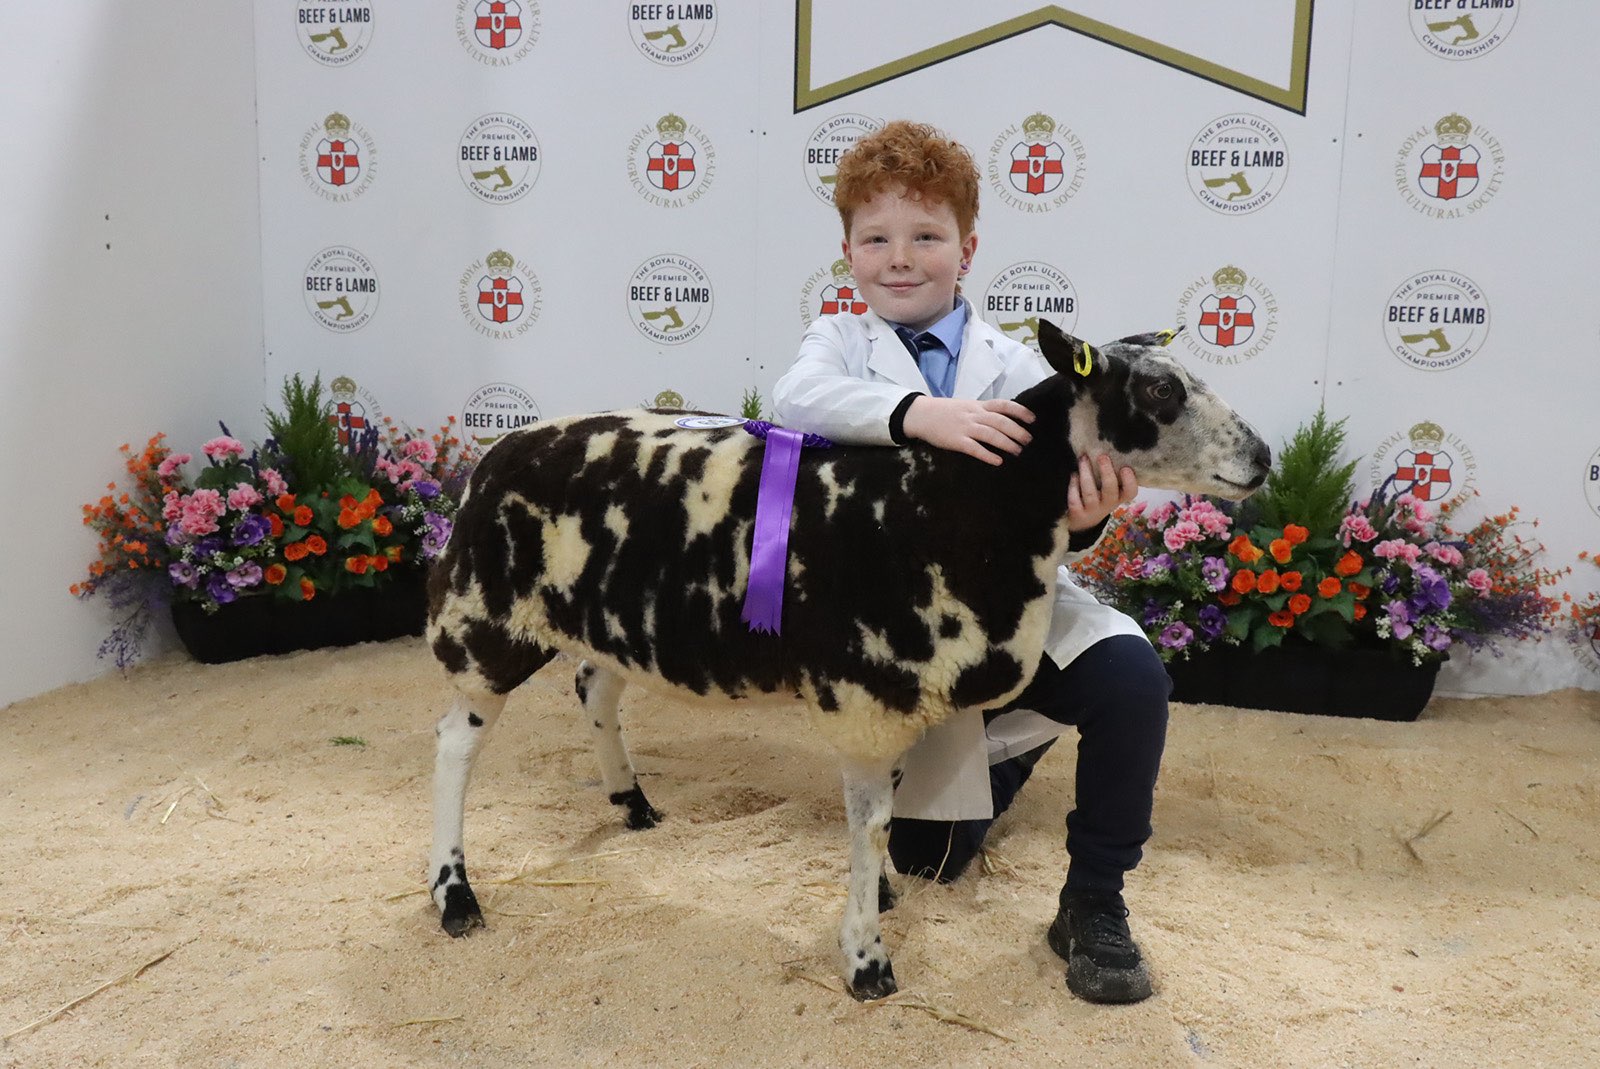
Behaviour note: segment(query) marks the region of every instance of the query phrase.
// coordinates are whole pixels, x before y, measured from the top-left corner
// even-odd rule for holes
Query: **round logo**
[[[1447,370],[1462,365],[1479,351],[1490,327],[1489,306],[1480,288],[1465,276],[1453,271],[1433,270],[1420,273],[1403,282],[1390,296],[1385,312],[1384,333],[1390,352],[1412,366],[1427,371]]]
[[[1585,467],[1584,484],[1585,497],[1589,505],[1596,515],[1600,517],[1600,448],[1590,457]]]
[[[338,443],[342,446],[349,445],[369,433],[380,433],[385,420],[382,409],[374,395],[359,386],[353,378],[341,375],[330,381],[331,409],[329,419],[336,426]]]
[[[699,3],[628,3],[630,34],[636,47],[649,59],[664,66],[678,66],[694,60],[708,48],[716,32],[717,20],[713,2]]]
[[[681,428],[695,430],[710,430],[741,426],[746,422],[745,418],[732,416],[685,416],[674,421],[675,425]]]
[[[1288,167],[1288,153],[1282,136],[1274,125],[1258,116],[1243,113],[1226,115],[1207,124],[1189,145],[1186,168],[1189,186],[1201,203],[1222,214],[1235,215],[1254,212],[1273,200],[1283,187]]]
[[[462,408],[462,427],[472,444],[480,448],[486,448],[511,431],[536,422],[540,419],[539,409],[527,392],[511,384],[499,382],[482,386],[471,395]]]
[[[1078,319],[1078,298],[1073,284],[1060,270],[1049,264],[1037,261],[1025,261],[1008,266],[991,282],[981,299],[981,315],[984,320],[1015,340],[1036,348],[1040,319],[1047,319],[1070,335]]]
[[[652,257],[639,266],[630,279],[627,302],[630,316],[636,328],[657,344],[677,345],[691,340],[705,330],[713,311],[713,293],[704,271],[692,260],[676,254],[665,254]]]
[[[1076,134],[1044,113],[1036,113],[1002,131],[991,143],[988,164],[988,177],[991,187],[1001,201],[1018,210],[1031,213],[1047,212],[1063,205],[1080,191],[1084,180],[1086,155],[1083,144]]]
[[[808,186],[816,196],[826,204],[833,206],[833,187],[836,177],[838,160],[858,139],[880,130],[883,121],[856,114],[842,114],[827,119],[813,131],[806,144],[804,173]]]
[[[327,116],[320,125],[312,127],[302,138],[300,145],[300,167],[303,178],[315,193],[327,200],[341,203],[353,200],[370,188],[375,172],[375,150],[371,136],[365,127],[336,112]]]
[[[1519,12],[1514,0],[1474,0],[1470,3],[1458,0],[1453,5],[1447,0],[1413,0],[1409,16],[1412,32],[1420,44],[1435,55],[1448,60],[1467,60],[1483,55],[1497,47],[1510,33]]]
[[[538,179],[541,166],[540,146],[530,127],[516,116],[505,113],[491,113],[475,120],[463,134],[458,147],[458,169],[464,184],[480,199],[492,204],[507,204],[522,198]]]
[[[847,261],[841,257],[826,268],[813,272],[801,289],[799,309],[802,329],[808,328],[817,317],[827,315],[862,315],[868,311],[868,305],[859,292]]]
[[[534,0],[457,0],[456,31],[458,39],[468,52],[485,65],[493,67],[506,67],[524,58],[537,42],[541,26],[539,7]]]
[[[1201,276],[1187,285],[1180,297],[1176,315],[1178,325],[1188,327],[1177,338],[1195,355],[1214,365],[1234,365],[1244,363],[1259,355],[1276,335],[1278,306],[1275,296],[1258,278],[1252,278],[1236,266],[1227,265],[1208,276]]]
[[[674,114],[668,114],[635,134],[628,147],[628,177],[633,188],[650,203],[666,207],[679,207],[695,202],[707,191],[715,175],[715,152],[703,130]]]
[[[373,10],[370,4],[329,3],[324,0],[297,0],[297,31],[300,44],[312,58],[327,67],[340,67],[351,63],[365,51],[370,41],[373,27]]]
[[[1458,436],[1448,433],[1438,424],[1426,420],[1413,426],[1409,431],[1390,434],[1371,452],[1370,473],[1373,486],[1378,487],[1392,478],[1394,493],[1410,493],[1422,501],[1439,503],[1463,498],[1475,485],[1477,465],[1471,451]]]
[[[1499,142],[1488,130],[1453,112],[1437,121],[1432,128],[1422,127],[1407,137],[1395,162],[1394,182],[1401,195],[1412,208],[1430,218],[1462,218],[1481,210],[1498,192],[1502,182],[1504,153]]]
[[[464,270],[459,281],[459,301],[462,314],[477,333],[498,340],[509,340],[522,336],[538,318],[542,302],[542,290],[537,276],[528,265],[505,250],[496,250]]]
[[[308,311],[322,327],[338,333],[348,333],[360,329],[375,315],[379,298],[378,280],[370,261],[354,249],[342,246],[333,246],[320,251],[306,267],[304,275],[304,294]]]

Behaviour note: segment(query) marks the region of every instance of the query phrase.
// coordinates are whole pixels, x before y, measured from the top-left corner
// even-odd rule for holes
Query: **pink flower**
[[[1464,561],[1463,555],[1457,547],[1430,541],[1424,549],[1431,558],[1447,566],[1460,566]]]
[[[228,493],[227,502],[229,508],[239,511],[245,511],[264,500],[262,495],[247,483],[241,482]]]
[[[1375,557],[1391,560],[1400,559],[1405,561],[1409,564],[1414,564],[1421,558],[1422,552],[1419,547],[1402,539],[1391,539],[1377,544],[1372,550]]]
[[[210,489],[201,489],[181,500],[180,526],[185,533],[192,535],[204,535],[214,532],[219,528],[215,519],[223,514],[224,506],[220,493]]]
[[[1142,577],[1143,567],[1143,559],[1137,556],[1131,558],[1126,555],[1120,555],[1113,571],[1114,577],[1119,580],[1137,579]]]
[[[1128,515],[1135,517],[1142,516],[1148,507],[1148,502],[1142,499],[1134,501],[1128,508]]]
[[[157,471],[159,477],[164,479],[172,477],[179,467],[193,459],[191,454],[171,454],[159,464]]]
[[[1466,579],[1469,586],[1480,595],[1488,593],[1492,586],[1492,582],[1487,571],[1481,568],[1475,568],[1468,572]]]
[[[1154,527],[1160,528],[1172,519],[1176,512],[1176,507],[1173,502],[1168,501],[1160,505],[1149,513],[1148,520]]]
[[[1225,538],[1229,534],[1232,525],[1229,517],[1212,503],[1203,499],[1196,499],[1179,513],[1179,519],[1193,521],[1208,535]]]
[[[1346,547],[1350,546],[1352,539],[1362,542],[1370,542],[1378,538],[1378,533],[1366,516],[1353,513],[1346,516],[1342,522],[1338,534],[1343,543]]]
[[[1191,520],[1181,520],[1165,530],[1163,537],[1164,544],[1171,552],[1177,552],[1190,542],[1200,540],[1203,536],[1199,525]]]
[[[287,492],[288,488],[285,480],[281,474],[274,469],[266,468],[260,472],[269,496],[275,498]]]
[[[408,440],[403,447],[401,453],[402,457],[415,460],[420,464],[425,465],[432,464],[437,458],[435,447],[430,440],[422,438]]]
[[[226,436],[220,436],[204,443],[201,450],[206,456],[215,460],[244,455],[245,451],[243,444],[236,439]]]
[[[163,519],[169,523],[178,519],[182,512],[181,498],[176,490],[170,490],[163,497]]]

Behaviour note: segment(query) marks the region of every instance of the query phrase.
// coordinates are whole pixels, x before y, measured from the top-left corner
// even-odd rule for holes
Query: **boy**
[[[1068,724],[1080,729],[1075,809],[1067,815],[1068,875],[1047,941],[1068,963],[1068,988],[1091,1002],[1134,1002],[1151,994],[1148,971],[1127,927],[1122,877],[1137,864],[1149,835],[1154,786],[1164,745],[1170,682],[1162,664],[1136,623],[1078,589],[1063,566],[1045,656],[1028,688],[1004,709],[966,713],[932,729],[906,757],[890,829],[889,855],[900,873],[952,881],[976,855],[993,820],[1010,804],[1038,759]],[[977,249],[978,172],[967,150],[927,125],[898,121],[857,143],[840,161],[834,197],[844,227],[843,252],[870,312],[821,318],[807,331],[795,363],[774,387],[774,411],[782,425],[849,443],[904,444],[913,438],[997,465],[1026,446],[1033,414],[1010,398],[1053,373],[1041,357],[981,321],[958,287]],[[1067,489],[1072,554],[1091,548],[1116,505],[1132,500],[1139,489],[1134,471],[1084,456]]]

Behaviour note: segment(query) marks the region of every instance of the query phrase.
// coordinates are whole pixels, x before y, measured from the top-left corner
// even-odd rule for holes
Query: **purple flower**
[[[1394,637],[1403,640],[1412,634],[1412,618],[1408,607],[1405,602],[1398,600],[1388,602],[1385,608],[1390,620]]]
[[[1151,598],[1146,600],[1142,616],[1142,625],[1147,628],[1155,625],[1166,613],[1166,608],[1157,599]]]
[[[1164,553],[1157,556],[1150,558],[1144,562],[1141,573],[1143,578],[1149,579],[1158,577],[1170,571],[1172,566],[1172,559],[1170,555]]]
[[[1184,649],[1192,640],[1195,635],[1188,625],[1180,621],[1175,621],[1162,631],[1159,640],[1162,645],[1170,649],[1177,650]]]
[[[411,489],[424,501],[431,500],[440,494],[440,485],[430,480],[418,479],[412,483]]]
[[[1207,587],[1214,592],[1221,592],[1227,585],[1230,574],[1230,569],[1225,559],[1220,557],[1206,557],[1202,566],[1202,574]]]
[[[1216,639],[1225,631],[1227,623],[1226,613],[1218,605],[1210,604],[1201,609],[1198,618],[1198,623],[1201,636],[1207,643]]]
[[[258,564],[251,562],[247,562],[226,573],[226,579],[230,586],[236,589],[242,589],[258,585],[262,579],[262,571]]]
[[[244,547],[257,545],[270,532],[270,523],[265,517],[258,515],[248,515],[235,526],[232,540],[233,546]]]
[[[1379,587],[1384,594],[1391,594],[1395,592],[1399,585],[1399,577],[1392,572],[1388,572]]]
[[[428,512],[423,515],[427,530],[423,533],[422,545],[424,558],[431,560],[437,557],[443,550],[452,530],[451,521],[436,513]]]
[[[227,577],[221,573],[212,573],[207,580],[206,591],[209,596],[219,604],[226,604],[236,600],[238,595],[228,581]]]
[[[201,539],[195,543],[195,549],[196,555],[203,559],[207,558],[223,549],[224,543],[222,538],[215,536],[210,536]]]
[[[1412,600],[1423,610],[1441,610],[1449,607],[1452,597],[1447,581],[1436,571],[1424,565],[1419,565],[1414,568],[1414,574],[1418,581],[1418,592]]]
[[[1446,629],[1430,624],[1425,627],[1423,641],[1430,648],[1437,651],[1441,651],[1451,647],[1453,640],[1450,632]]]
[[[192,564],[187,561],[178,561],[169,565],[169,574],[174,584],[193,589],[198,585],[198,573]]]

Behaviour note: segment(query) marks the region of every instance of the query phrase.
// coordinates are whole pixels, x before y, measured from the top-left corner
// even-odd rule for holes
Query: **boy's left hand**
[[[1119,505],[1133,501],[1139,490],[1136,473],[1132,467],[1125,466],[1118,472],[1114,467],[1109,456],[1102,454],[1094,465],[1086,454],[1079,458],[1079,471],[1069,479],[1068,500],[1068,526],[1070,531],[1077,532],[1092,529],[1106,519]]]

